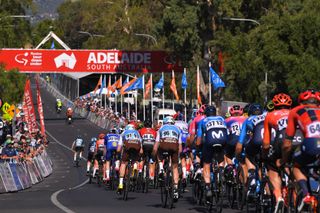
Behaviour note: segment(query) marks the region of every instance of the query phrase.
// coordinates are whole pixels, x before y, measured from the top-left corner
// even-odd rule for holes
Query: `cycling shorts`
[[[230,158],[228,159],[233,159],[235,156],[235,152],[236,144],[232,145],[234,144],[231,144],[227,143],[225,147],[225,153],[226,157]]]
[[[139,156],[141,145],[140,147],[140,143],[131,143],[125,142],[125,145],[123,151],[122,158],[122,162],[128,162],[130,158],[134,161],[135,161],[139,160]]]
[[[219,144],[220,145],[209,143],[208,144],[207,142],[203,144],[202,153],[202,159],[204,163],[211,163],[214,158],[218,163],[220,163],[224,161],[224,146]]]
[[[315,161],[319,158],[320,154],[320,138],[305,138],[301,144],[300,151],[296,152],[293,157],[294,162],[298,164],[300,166],[302,166],[313,163]]]
[[[258,165],[259,161],[260,163],[261,155],[261,145],[256,144],[251,141],[252,142],[249,142],[245,148],[246,159],[247,157],[251,163],[255,165]]]
[[[173,143],[161,142],[159,146],[158,157],[161,162],[164,158],[163,154],[164,152],[168,152],[171,157],[172,164],[177,164],[179,160],[179,144],[177,143]]]
[[[154,149],[153,145],[149,144],[144,144],[143,147],[143,153],[144,157],[149,156],[150,158],[153,151],[153,147]]]
[[[270,147],[269,154],[267,159],[266,162],[267,167],[269,170],[278,171],[278,167],[276,165],[276,161],[282,157],[281,152],[282,154],[282,141],[279,137]]]
[[[87,160],[90,161],[92,161],[94,156],[94,152],[88,152]]]
[[[98,162],[99,161],[103,158],[103,151],[101,150],[97,150],[97,152],[95,156],[95,158]]]
[[[75,150],[76,152],[80,152],[84,151],[84,147],[78,146],[76,148],[75,146]]]
[[[110,161],[112,158],[114,152],[116,152],[116,149],[107,149],[106,155],[105,158],[106,161]]]

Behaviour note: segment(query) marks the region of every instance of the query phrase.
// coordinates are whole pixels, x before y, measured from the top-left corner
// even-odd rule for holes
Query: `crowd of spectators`
[[[107,106],[103,107],[101,103],[101,100],[97,98],[91,98],[83,99],[77,98],[74,103],[75,107],[81,109],[85,110],[88,112],[96,113],[94,114],[112,123],[113,127],[124,127],[129,121],[126,117],[118,112],[116,112],[111,108]],[[134,116],[133,118],[132,116],[131,120],[135,120]]]
[[[14,122],[12,121],[4,120],[0,115],[0,162],[6,161],[15,162],[27,161],[31,161],[37,154],[42,152],[47,144],[47,141],[45,137],[41,135],[39,131],[30,133],[26,123],[23,121],[24,117],[23,113],[20,113],[16,118]]]

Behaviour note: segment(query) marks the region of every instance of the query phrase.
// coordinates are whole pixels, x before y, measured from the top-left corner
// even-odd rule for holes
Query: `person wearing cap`
[[[17,160],[18,159],[18,155],[17,151],[13,146],[13,142],[11,140],[7,140],[8,143],[6,144],[5,148],[2,149],[1,155],[1,159],[5,159],[4,160],[12,158]]]

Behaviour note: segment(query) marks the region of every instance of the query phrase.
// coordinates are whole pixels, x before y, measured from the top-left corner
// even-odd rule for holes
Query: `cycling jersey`
[[[157,133],[154,129],[150,128],[143,128],[139,130],[140,135],[142,139],[142,142],[145,147],[145,145],[149,145],[153,146],[154,145],[157,134]]]
[[[182,143],[181,138],[181,131],[177,126],[173,125],[165,124],[167,125],[163,125],[158,131],[157,137],[156,140],[157,141],[168,143],[176,143],[180,144]]]
[[[235,146],[239,139],[240,134],[242,126],[242,125],[246,119],[246,117],[242,116],[233,116],[235,117],[230,117],[225,120],[228,131],[228,139],[227,144],[234,146]]]
[[[96,144],[96,142],[95,141],[91,141],[88,147],[88,152],[93,152],[91,153],[95,152]]]
[[[127,162],[128,161],[130,156],[131,156],[132,160],[136,161],[139,157],[139,152],[141,148],[141,138],[139,132],[136,130],[125,130],[122,134],[118,145],[123,146],[124,144],[124,149],[122,159],[123,162]]]
[[[130,144],[140,144],[141,142],[141,138],[139,132],[136,130],[125,130],[122,134],[120,138],[119,145],[121,146],[126,142]]]
[[[83,139],[79,138],[78,137],[75,141],[75,147],[84,147],[84,143]]]
[[[258,145],[262,145],[263,135],[264,130],[264,126],[265,114],[261,114],[263,115],[254,115],[247,118],[243,124],[242,127],[239,139],[239,143],[242,144],[247,141],[247,133],[250,132],[253,134],[251,139],[250,141],[254,144]]]
[[[104,143],[106,148],[108,149],[106,150],[113,150],[117,149],[118,143],[120,140],[120,135],[118,134],[107,134],[104,139]]]
[[[98,139],[96,143],[96,149],[97,153],[99,151],[104,151],[105,147],[104,143],[104,139]]]
[[[73,112],[72,110],[67,110],[66,114],[68,115],[66,116],[72,116]]]
[[[189,135],[188,130],[188,124],[186,122],[182,121],[177,121],[175,122],[175,126],[177,126],[181,131],[181,138],[182,144],[185,144]]]
[[[224,151],[223,147],[225,144],[227,140],[227,127],[224,119],[220,116],[209,116],[200,121],[197,131],[197,137],[199,138],[203,136],[203,134],[205,139],[204,141],[202,149],[202,154],[203,162],[206,163],[211,163],[213,158],[214,157],[217,162],[220,163],[224,160]]]
[[[189,126],[189,134],[193,135],[194,133],[195,135],[198,128],[198,123],[207,116],[203,115],[197,115],[192,121]]]

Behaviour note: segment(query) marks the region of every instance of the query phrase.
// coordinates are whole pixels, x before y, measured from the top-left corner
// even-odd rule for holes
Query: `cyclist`
[[[300,204],[297,204],[299,213],[303,209],[304,205],[308,205],[312,203],[314,197],[310,196],[308,188],[306,175],[302,171],[303,167],[311,163],[315,162],[318,158],[320,154],[320,92],[310,89],[303,92],[299,95],[298,101],[300,105],[292,109],[289,114],[288,119],[288,125],[286,131],[285,139],[283,143],[282,150],[282,163],[288,162],[289,158],[292,148],[292,142],[294,138],[298,125],[303,133],[304,139],[300,146],[301,150],[295,153],[293,157],[294,165],[293,170],[293,174],[296,180],[302,191],[303,198]]]
[[[242,126],[242,125],[246,119],[247,118],[243,116],[243,110],[240,105],[233,105],[229,110],[230,117],[225,120],[228,131],[228,139],[226,144],[225,151],[226,162],[228,166],[228,170],[233,168],[233,162],[232,160],[235,156],[235,149],[237,142],[238,142]]]
[[[84,146],[85,146],[84,140],[83,140],[81,135],[78,135],[75,140],[72,144],[72,150],[74,150],[74,161],[75,163],[77,159],[77,155],[79,152],[79,159],[83,158],[82,157],[82,154],[84,150]]]
[[[180,154],[180,157],[182,169],[182,183],[186,186],[187,168],[186,156],[187,156],[190,149],[186,146],[187,139],[189,136],[188,129],[188,125],[187,123],[183,121],[183,116],[176,116],[175,121],[175,126],[176,126],[180,129],[181,133],[182,151]]]
[[[152,124],[151,120],[146,120],[144,123],[144,128],[140,129],[139,132],[142,139],[142,145],[143,149],[144,159],[148,156],[150,160],[150,161],[149,168],[149,177],[152,183],[154,179],[155,169],[155,165],[152,159],[152,153],[154,146],[157,133],[153,128],[152,130]],[[141,168],[143,168],[143,165],[144,161],[142,161]],[[145,163],[149,163],[149,162],[145,162]]]
[[[106,154],[105,161],[106,159],[105,166],[105,171],[106,177],[105,179],[107,182],[110,181],[110,162],[112,158],[114,152],[116,152],[118,144],[118,143],[120,140],[120,136],[116,128],[112,128],[109,133],[105,136],[104,140],[106,149]],[[118,157],[117,158],[118,160]]]
[[[210,166],[212,162],[212,159],[214,159],[218,162],[219,166],[219,173],[224,167],[224,146],[227,140],[227,129],[225,121],[221,116],[217,116],[216,109],[214,106],[207,106],[205,112],[206,118],[199,122],[197,133],[197,139],[196,143],[199,147],[202,141],[202,136],[205,139],[203,143],[202,153],[203,167],[203,175],[205,183],[206,197],[208,201],[212,196],[210,175],[211,171],[210,170]]]
[[[236,155],[238,159],[242,152],[243,145],[245,145],[245,156],[246,154],[245,161],[246,167],[248,170],[248,175],[245,174],[245,177],[248,177],[247,186],[248,184],[248,194],[251,198],[256,191],[256,166],[260,158],[261,147],[263,138],[263,130],[264,126],[265,114],[263,114],[263,107],[259,104],[251,104],[249,108],[248,113],[249,117],[245,121],[242,126],[241,132],[239,138],[239,140],[236,146]],[[250,136],[250,140],[248,142],[248,132]]]
[[[72,120],[73,111],[71,107],[68,107],[66,113],[67,121],[70,117]]]
[[[101,161],[103,157],[104,157],[106,153],[106,149],[104,140],[105,134],[101,133],[102,134],[99,134],[97,142],[96,140],[95,156],[94,165],[93,176],[94,178],[96,173],[99,168],[99,163],[104,163],[102,162]]]
[[[141,138],[139,132],[134,128],[136,127],[132,124],[128,124],[125,128],[125,130],[122,134],[120,138],[120,140],[118,144],[117,151],[119,154],[122,150],[122,156],[119,176],[120,176],[118,189],[118,193],[120,193],[123,189],[123,179],[125,175],[126,169],[127,164],[129,160],[129,153],[133,159],[133,161],[138,161],[139,159],[139,153],[142,153]]]
[[[57,112],[61,111],[62,105],[63,105],[61,100],[60,99],[56,99],[56,110]]]
[[[92,161],[94,159],[94,155],[95,151],[97,138],[93,137],[92,137],[88,147],[88,151],[87,164],[87,175],[89,175]]]
[[[181,140],[181,132],[179,128],[174,125],[176,123],[175,122],[173,118],[174,117],[168,116],[164,118],[163,123],[164,125],[159,129],[157,134],[156,143],[154,147],[153,154],[158,154],[159,164],[159,179],[163,179],[164,174],[163,173],[164,166],[163,168],[163,154],[164,152],[168,152],[171,158],[171,162],[173,174],[173,195],[175,200],[179,199],[178,185],[179,179],[179,175],[178,166],[179,156],[178,156],[182,149]]]
[[[284,199],[282,198],[281,187],[282,182],[279,173],[279,169],[277,166],[277,161],[280,161],[281,155],[281,147],[284,136],[285,131],[287,127],[287,121],[290,110],[292,104],[292,100],[290,96],[283,93],[281,93],[274,96],[271,103],[267,104],[273,106],[274,111],[270,111],[271,107],[266,107],[270,109],[264,121],[264,129],[262,153],[262,157],[266,162],[268,171],[268,175],[272,184],[274,188],[273,193],[276,200],[276,205],[275,212],[278,212],[279,210],[283,210],[284,204]],[[273,133],[271,132],[275,131],[275,139],[272,145],[271,140]]]

